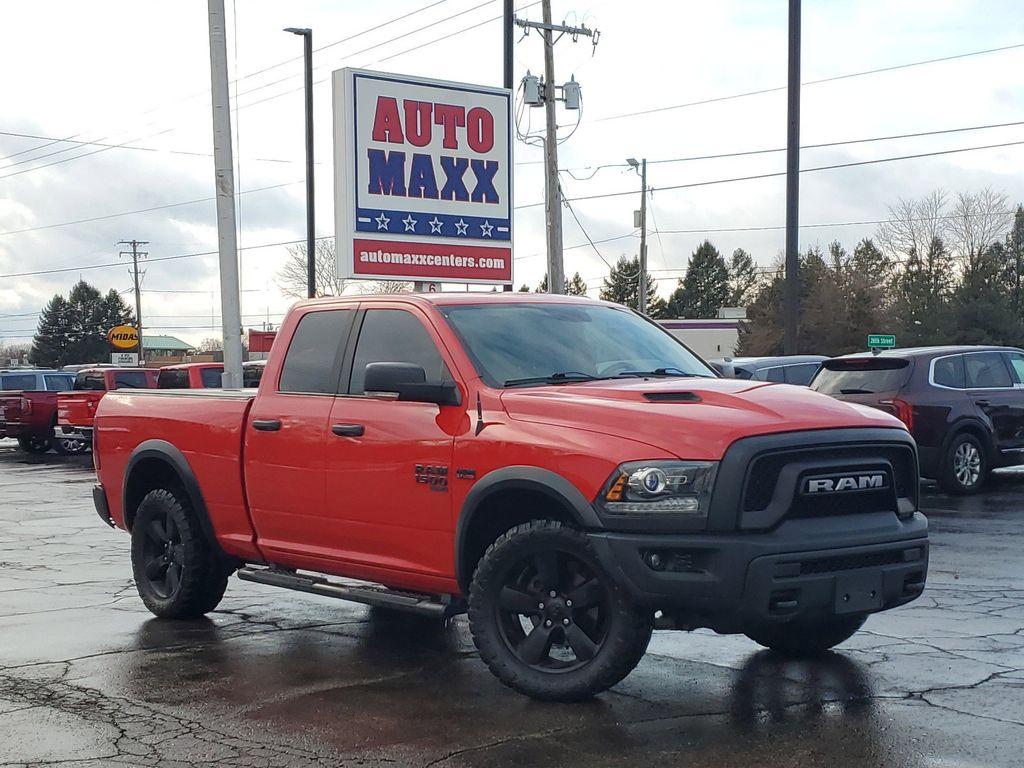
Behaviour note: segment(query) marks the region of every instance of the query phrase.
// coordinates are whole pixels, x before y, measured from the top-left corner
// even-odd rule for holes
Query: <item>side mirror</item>
[[[378,362],[368,364],[365,369],[364,384],[364,392],[368,394],[389,394],[401,401],[433,403],[439,405],[458,405],[460,401],[458,387],[452,382],[427,382],[424,368],[414,364],[398,362]]]

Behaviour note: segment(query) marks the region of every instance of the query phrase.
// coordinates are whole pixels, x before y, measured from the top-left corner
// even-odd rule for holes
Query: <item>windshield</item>
[[[544,383],[545,379],[564,381],[648,374],[655,375],[716,377],[713,370],[668,333],[628,310],[602,305],[518,303],[457,305],[438,307],[460,339],[482,378],[493,387],[509,386],[513,383]]]
[[[824,362],[820,370],[810,384],[811,389],[828,395],[891,393],[899,390],[905,383],[909,370],[909,361],[904,359],[882,358],[866,359],[862,357],[848,360],[832,360]]]

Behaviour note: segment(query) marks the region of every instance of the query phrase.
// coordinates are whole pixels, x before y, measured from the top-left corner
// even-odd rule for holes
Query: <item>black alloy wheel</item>
[[[604,585],[585,563],[570,552],[550,549],[526,557],[506,570],[498,600],[500,636],[518,660],[530,667],[543,672],[564,672],[576,670],[595,657],[606,640],[609,627],[609,595]]]
[[[162,518],[156,517],[149,520],[145,526],[142,553],[144,575],[152,592],[162,599],[172,599],[180,587],[182,572],[184,565],[184,546],[182,542],[181,533],[169,510]]]

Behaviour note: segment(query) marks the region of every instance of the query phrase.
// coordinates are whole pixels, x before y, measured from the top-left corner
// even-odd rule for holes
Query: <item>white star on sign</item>
[[[410,214],[404,219],[402,221],[405,226],[405,232],[415,231],[417,220],[413,219]]]
[[[442,222],[435,217],[427,223],[431,226],[431,233],[441,233],[442,229]]]
[[[378,226],[378,230],[387,230],[390,222],[390,219],[386,217],[383,211],[382,211],[379,217],[378,216],[375,220]]]
[[[482,236],[487,237],[491,237],[494,227],[488,222],[490,221],[485,220],[481,227]]]
[[[461,235],[467,235],[468,224],[461,218],[458,222],[455,222],[456,234]]]

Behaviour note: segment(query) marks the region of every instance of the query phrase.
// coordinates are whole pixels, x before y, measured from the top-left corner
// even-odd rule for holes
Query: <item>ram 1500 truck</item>
[[[71,388],[74,380],[74,374],[58,371],[27,371],[7,371],[0,374],[0,434],[7,437],[16,438],[21,449],[30,453],[45,453],[53,446],[62,452],[76,452],[80,449],[75,441],[57,439],[55,434],[57,393]]]
[[[298,303],[286,317],[257,390],[118,390],[102,399],[95,419],[96,507],[104,522],[130,531],[133,571],[142,601],[157,616],[187,618],[215,610],[233,571],[245,580],[443,617],[465,612],[481,658],[504,683],[532,697],[577,700],[615,685],[640,662],[654,627],[741,633],[785,654],[816,653],[849,639],[870,614],[910,602],[924,589],[928,558],[927,522],[919,512],[916,445],[900,422],[889,415],[789,385],[724,379],[660,327],[622,306],[585,299],[542,295],[448,293],[324,299]]]
[[[107,391],[120,388],[155,388],[158,370],[154,369],[137,368],[96,367],[82,369],[76,372],[72,391],[58,393],[56,403],[57,421],[56,432],[59,439],[79,441],[85,448],[90,444],[96,407]]]

